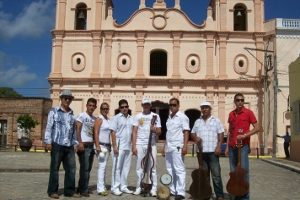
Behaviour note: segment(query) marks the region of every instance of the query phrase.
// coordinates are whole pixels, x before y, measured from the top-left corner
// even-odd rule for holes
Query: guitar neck
[[[201,145],[197,144],[199,152],[198,151],[197,156],[199,167],[200,169],[203,165],[203,153]]]
[[[237,144],[238,152],[238,159],[237,166],[240,167],[241,167],[241,152],[242,144]]]

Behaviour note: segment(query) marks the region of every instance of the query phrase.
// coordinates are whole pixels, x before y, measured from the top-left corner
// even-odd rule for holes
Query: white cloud
[[[18,87],[23,86],[27,83],[34,80],[37,80],[37,75],[34,73],[29,71],[29,69],[26,65],[18,63],[13,58],[9,58],[6,54],[0,51],[0,85],[1,87],[5,86],[10,87]]]
[[[49,32],[52,27],[54,23],[54,13],[55,5],[53,0],[41,0],[37,1],[34,1],[26,7],[18,14],[14,16],[10,13],[5,13],[3,10],[3,6],[0,5],[0,28],[1,26],[0,33],[0,40],[6,40],[18,37],[29,37],[33,38],[41,36],[44,32]]]

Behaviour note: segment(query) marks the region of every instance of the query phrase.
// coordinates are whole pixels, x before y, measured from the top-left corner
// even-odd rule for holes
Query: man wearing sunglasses
[[[59,169],[62,162],[65,171],[64,192],[64,196],[71,197],[79,197],[81,196],[75,193],[75,175],[76,171],[75,152],[74,146],[78,144],[76,137],[75,128],[75,120],[72,109],[70,107],[71,102],[74,98],[70,90],[63,90],[60,95],[61,105],[51,109],[48,115],[48,119],[46,128],[45,133],[45,137],[44,141],[46,145],[46,149],[50,151],[51,150],[50,177],[49,176],[48,190],[47,192],[50,198],[58,199],[59,197],[58,193],[59,179]]]
[[[170,186],[171,194],[175,196],[175,200],[180,200],[185,198],[185,182],[186,174],[184,162],[184,157],[187,152],[187,145],[189,137],[189,129],[190,131],[189,122],[189,118],[183,113],[179,111],[179,100],[176,98],[171,98],[169,101],[170,114],[168,118],[166,124],[167,130],[166,137],[165,150],[166,167],[168,172],[172,177],[172,182]]]
[[[248,155],[250,151],[250,136],[258,132],[259,132],[259,126],[256,118],[254,114],[251,110],[244,107],[244,101],[245,99],[243,94],[237,93],[234,97],[234,101],[236,108],[229,113],[228,124],[229,122],[229,129],[227,145],[225,152],[226,155],[230,154],[229,155],[230,170],[232,173],[235,169],[238,163],[238,150],[237,145],[242,143],[241,152],[241,168],[245,169],[247,173],[245,179],[249,184],[249,162]],[[249,193],[245,194],[245,195],[235,198],[235,200],[249,200]],[[252,124],[254,128],[250,130],[250,125]]]
[[[127,181],[131,163],[131,140],[133,117],[128,113],[129,109],[127,100],[121,99],[119,102],[119,107],[120,113],[116,115],[112,118],[110,126],[113,150],[113,159],[112,176],[111,191],[113,195],[119,196],[123,193],[131,194],[134,192],[127,188],[128,181]]]

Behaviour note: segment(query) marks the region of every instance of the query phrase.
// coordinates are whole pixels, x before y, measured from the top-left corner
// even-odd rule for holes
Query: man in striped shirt
[[[44,141],[46,145],[46,149],[51,151],[50,178],[49,176],[48,190],[47,192],[50,198],[58,199],[59,197],[58,193],[59,181],[59,171],[60,165],[62,162],[65,171],[64,192],[64,196],[71,197],[79,197],[81,196],[75,193],[75,174],[76,170],[75,155],[75,151],[74,146],[78,144],[76,139],[75,128],[75,120],[72,109],[70,107],[71,102],[74,98],[70,90],[63,90],[60,95],[61,105],[51,109],[48,115],[48,119],[45,133],[45,137]]]

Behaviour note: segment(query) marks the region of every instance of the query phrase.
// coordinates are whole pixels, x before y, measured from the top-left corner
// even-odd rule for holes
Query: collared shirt
[[[224,128],[222,124],[218,118],[213,116],[210,116],[206,121],[201,117],[195,121],[193,128],[191,132],[192,133],[196,134],[198,137],[202,139],[203,151],[204,152],[214,152],[218,142],[218,135],[224,132]]]
[[[246,133],[250,130],[250,124],[253,124],[257,122],[257,120],[253,112],[245,107],[244,106],[240,112],[236,112],[236,110],[230,112],[228,120],[229,126],[229,146],[234,147],[237,143],[237,135],[242,135]],[[250,144],[250,137],[247,138],[243,140],[243,144]]]
[[[56,143],[63,146],[70,146],[78,144],[76,137],[75,130],[75,118],[73,114],[73,111],[71,109],[69,112],[65,112],[60,106],[58,106],[51,109],[48,115],[48,119],[46,128],[44,141],[47,145],[48,144]]]
[[[125,115],[121,113],[119,113],[112,118],[110,125],[110,129],[114,131],[116,134],[117,145],[118,145],[120,150],[130,150],[131,148],[131,141],[132,127],[133,117],[128,114],[126,118]]]
[[[99,142],[102,143],[109,144],[111,143],[110,138],[110,120],[108,117],[107,119],[102,115],[99,116],[99,117],[102,121],[102,123],[100,127],[99,134]]]
[[[183,113],[179,111],[173,116],[172,118],[170,114],[166,123],[167,129],[166,138],[166,142],[165,151],[168,152],[174,151],[178,149],[176,148],[182,148],[184,143],[184,133],[182,133],[186,130],[188,131],[190,130],[189,123],[189,118]]]
[[[135,116],[133,122],[133,126],[138,127],[137,132],[137,137],[136,144],[141,145],[147,145],[149,141],[150,129],[151,125],[151,121],[154,115],[158,116],[157,117],[157,118],[154,125],[156,127],[161,128],[161,123],[159,115],[156,114],[152,112],[148,114],[146,114],[140,113]],[[155,144],[156,142],[156,134],[152,134],[152,139],[151,144]]]
[[[85,112],[81,113],[80,113],[76,120],[77,121],[81,123],[82,123],[81,134],[81,138],[82,142],[93,142],[93,129],[96,117],[92,115],[93,116],[91,116]]]

